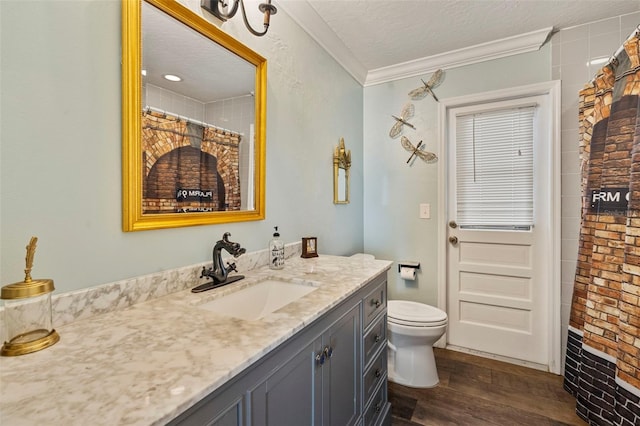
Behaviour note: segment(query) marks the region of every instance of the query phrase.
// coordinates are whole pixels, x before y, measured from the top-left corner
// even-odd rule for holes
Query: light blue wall
[[[109,0],[61,1],[1,1],[0,6],[0,192],[0,285],[23,280],[25,246],[32,235],[39,238],[33,277],[54,279],[58,293],[210,260],[211,246],[226,230],[249,251],[265,248],[275,225],[279,225],[284,242],[296,242],[303,236],[317,236],[320,253],[349,254],[363,249],[363,168],[362,156],[363,88],[282,11],[272,18],[272,26],[266,38],[254,38],[244,29],[240,15],[222,27],[268,59],[268,84],[266,221],[127,233],[121,231],[121,155],[120,2]],[[336,206],[332,203],[332,151],[343,136],[353,158],[351,204]],[[189,6],[200,14],[199,1],[188,1]]]
[[[408,92],[422,85],[419,76],[364,88],[364,177],[366,183],[364,201],[364,249],[377,257],[395,261],[412,260],[420,262],[421,267],[417,280],[412,282],[401,280],[395,264],[389,275],[389,294],[392,299],[407,299],[437,305],[437,240],[438,226],[446,226],[446,221],[438,216],[438,186],[445,184],[438,181],[438,167],[444,167],[441,163],[427,164],[417,160],[410,166],[405,164],[410,154],[403,149],[399,142],[400,138],[391,139],[388,134],[394,122],[390,114],[399,115],[402,108],[409,101]],[[445,70],[445,80],[435,91],[440,99],[512,87],[550,80],[551,74],[550,59],[550,47],[546,45],[538,51],[453,69]],[[415,117],[410,121],[418,130],[405,129],[404,133],[414,144],[423,139],[427,150],[438,153],[438,105],[430,96],[420,101],[411,101],[415,107]],[[431,219],[419,219],[419,203],[429,203],[431,208]],[[428,80],[429,74],[421,77]]]

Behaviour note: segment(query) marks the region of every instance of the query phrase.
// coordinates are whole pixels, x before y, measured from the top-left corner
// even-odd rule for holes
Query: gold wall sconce
[[[259,37],[263,36],[267,33],[270,23],[270,16],[277,14],[277,8],[271,4],[271,0],[267,0],[267,3],[262,3],[258,6],[259,10],[264,15],[263,22],[264,30],[261,32],[254,30],[248,20],[245,9],[244,0],[231,0],[231,2],[227,0],[201,0],[201,7],[211,13],[223,22],[234,17],[238,9],[238,5],[240,4],[242,11],[243,20],[247,29],[254,35]],[[232,2],[232,5],[228,4]]]
[[[350,180],[351,152],[345,148],[344,138],[341,138],[338,146],[334,148],[333,160],[334,174],[334,204],[348,204],[349,200]]]

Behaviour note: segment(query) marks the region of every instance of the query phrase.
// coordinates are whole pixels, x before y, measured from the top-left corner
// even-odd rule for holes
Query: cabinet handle
[[[315,359],[318,364],[323,365],[325,361],[325,359],[324,350],[322,353],[316,354]]]
[[[378,402],[375,406],[375,412],[378,413],[381,411],[382,406],[382,402]]]
[[[332,347],[328,346],[324,348],[324,356],[325,354],[326,358],[330,358],[332,357],[333,349]]]
[[[382,337],[378,334],[376,334],[374,338],[374,342],[377,343],[381,341]]]
[[[382,373],[380,369],[376,369],[375,373],[374,374],[376,378],[380,378],[382,375]]]
[[[371,305],[375,306],[375,308],[379,308],[381,305],[381,304],[380,300],[374,299],[371,300]]]

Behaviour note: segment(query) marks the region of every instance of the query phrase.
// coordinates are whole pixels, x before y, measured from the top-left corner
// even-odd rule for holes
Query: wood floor
[[[562,388],[562,377],[548,373],[454,351],[435,348],[440,384],[432,389],[416,389],[389,383],[389,399],[392,405],[392,426],[447,425],[498,425],[502,426],[519,425],[541,426],[546,425],[587,425],[575,413],[575,399]]]

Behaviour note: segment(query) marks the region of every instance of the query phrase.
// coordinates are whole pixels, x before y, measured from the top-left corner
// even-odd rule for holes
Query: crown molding
[[[354,79],[364,87],[424,74],[434,71],[439,68],[448,69],[505,57],[517,54],[539,50],[546,40],[553,29],[552,27],[468,47],[373,70],[368,70],[355,57],[342,41],[306,0],[280,1],[276,5],[282,9],[347,71]]]
[[[367,76],[367,70],[355,57],[351,51],[347,48],[339,37],[335,33],[317,13],[313,7],[305,0],[299,1],[281,1],[277,2],[277,6],[282,9],[327,52],[360,84],[364,86]]]
[[[496,59],[527,52],[536,51],[543,45],[554,28],[550,27],[544,29],[463,48],[386,67],[370,70],[363,86],[369,86],[432,72],[438,69],[449,69]]]

